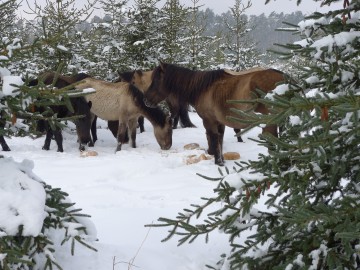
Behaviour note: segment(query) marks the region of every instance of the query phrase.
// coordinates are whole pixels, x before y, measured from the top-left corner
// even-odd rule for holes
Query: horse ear
[[[90,100],[88,103],[89,108],[90,110],[92,106],[92,102]]]

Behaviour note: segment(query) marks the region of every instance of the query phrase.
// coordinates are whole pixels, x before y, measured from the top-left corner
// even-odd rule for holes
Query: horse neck
[[[129,83],[129,91],[133,98],[134,102],[136,106],[139,110],[142,115],[150,121],[153,126],[159,126],[163,127],[165,124],[166,120],[166,116],[164,112],[159,108],[158,107],[154,108],[147,107],[144,102],[144,94],[137,88],[133,85]]]
[[[224,70],[204,71],[194,71],[186,68],[182,68],[174,66],[170,66],[170,75],[164,78],[165,86],[167,89],[179,99],[180,98],[188,102],[193,105],[197,102],[202,93],[206,92],[211,85],[216,81],[223,77],[224,73]]]

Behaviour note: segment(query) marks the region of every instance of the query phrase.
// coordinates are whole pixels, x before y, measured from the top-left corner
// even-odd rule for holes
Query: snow
[[[65,46],[61,45],[57,45],[57,47],[58,49],[66,52],[69,51]]]
[[[3,76],[2,78],[3,82],[2,93],[6,96],[16,96],[17,94],[18,87],[16,86],[20,86],[24,83],[21,77],[22,76]]]
[[[19,169],[32,169],[33,162],[25,160],[20,164],[14,163],[11,158],[0,160],[0,225],[1,231],[7,235],[16,235],[19,226],[24,224],[22,235],[27,236],[37,236],[41,231],[42,225],[46,215],[44,210],[45,202],[45,192],[43,187],[40,183],[35,181],[30,178]]]
[[[170,150],[161,150],[153,134],[153,129],[149,122],[145,121],[145,132],[137,135],[137,148],[133,149],[129,145],[125,145],[120,152],[115,153],[116,141],[103,120],[98,122],[98,139],[93,150],[99,155],[91,157],[80,157],[75,131],[69,128],[63,130],[64,142],[64,153],[57,153],[54,140],[49,151],[41,150],[45,138],[15,137],[6,139],[12,152],[0,152],[6,157],[10,157],[18,164],[23,164],[23,160],[32,160],[34,165],[32,172],[54,188],[58,187],[69,194],[71,201],[76,203],[75,208],[83,208],[82,213],[91,215],[91,221],[96,228],[92,228],[92,235],[97,235],[98,241],[91,243],[98,251],[94,252],[79,244],[75,245],[75,256],[70,255],[70,242],[61,246],[61,239],[54,242],[57,246],[55,256],[57,261],[64,269],[71,270],[86,269],[90,270],[127,269],[166,270],[207,270],[206,264],[214,265],[221,259],[220,255],[229,252],[227,235],[217,231],[211,234],[207,244],[201,236],[193,244],[185,244],[178,247],[176,236],[166,242],[161,242],[167,235],[167,227],[150,228],[143,226],[147,224],[156,224],[158,217],[175,218],[177,213],[193,204],[203,204],[201,197],[210,197],[214,195],[213,190],[218,183],[206,180],[196,174],[219,178],[218,166],[214,165],[214,160],[206,160],[190,165],[185,164],[186,157],[190,155],[201,155],[207,147],[207,141],[201,119],[196,113],[190,112],[190,118],[197,128],[178,128],[173,131],[173,144]],[[239,152],[242,161],[255,160],[260,152],[264,154],[268,151],[247,138],[256,138],[261,129],[255,128],[243,136],[245,143],[238,143],[231,128],[226,128],[224,143],[224,152]],[[34,190],[32,204],[40,206],[44,195],[32,186]],[[233,174],[227,179],[235,185],[241,185],[240,177]],[[184,144],[198,143],[201,149],[184,150]],[[234,161],[226,161],[226,166],[233,172]],[[30,207],[24,197],[19,207]],[[25,215],[34,217],[35,211],[29,211]],[[36,233],[36,223],[28,232]],[[40,211],[37,220],[41,220],[44,211]],[[3,205],[3,197],[0,193],[0,205]],[[26,180],[19,178],[16,183]],[[8,219],[1,215],[0,220]],[[31,163],[25,163],[31,169]],[[0,168],[0,172],[5,173],[4,169]],[[257,206],[262,211],[267,210]],[[28,220],[27,225],[33,222]]]

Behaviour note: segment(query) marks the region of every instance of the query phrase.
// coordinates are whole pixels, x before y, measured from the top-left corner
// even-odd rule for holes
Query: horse
[[[0,143],[3,151],[10,151],[10,149],[5,140],[4,136],[2,135],[0,135]],[[6,121],[2,114],[3,114],[3,111],[0,111],[0,129],[4,130],[6,123]]]
[[[225,126],[239,129],[246,128],[248,124],[232,121],[227,117],[240,117],[231,110],[236,109],[244,111],[252,111],[263,114],[268,114],[270,109],[261,103],[252,104],[248,103],[229,103],[228,100],[241,100],[248,101],[258,97],[256,89],[260,89],[266,93],[270,92],[275,88],[278,83],[285,81],[285,75],[280,71],[273,69],[261,69],[242,73],[238,75],[231,74],[222,69],[210,71],[195,71],[172,64],[162,63],[153,71],[152,77],[152,81],[149,87],[145,92],[145,104],[151,107],[170,96],[180,97],[194,107],[201,118],[205,127],[208,144],[208,153],[214,156],[216,165],[224,166],[224,160],[222,152],[223,139]],[[277,125],[268,125],[263,128],[263,133],[268,132],[277,137]]]
[[[96,132],[93,131],[92,122],[93,117],[90,112],[90,107],[84,97],[70,97],[70,101],[75,112],[71,112],[65,105],[52,105],[51,108],[54,113],[56,113],[58,118],[62,118],[77,115],[82,115],[83,117],[74,120],[79,141],[79,150],[81,151],[85,150],[85,145],[93,146],[95,141],[97,140]],[[59,89],[69,86],[73,84],[90,76],[89,75],[82,73],[72,76],[66,76],[60,75],[54,72],[47,72],[42,74],[37,78],[30,81],[28,85],[31,86],[36,86],[40,84],[40,82],[47,86],[51,85]],[[41,149],[46,150],[50,150],[51,138],[54,136],[58,148],[57,152],[63,152],[63,139],[61,129],[57,126],[55,130],[52,129],[47,120],[38,120],[37,130],[41,132],[47,131],[44,145]],[[34,108],[41,113],[43,113],[44,109],[40,107]],[[93,139],[91,138],[90,131],[92,131]]]
[[[116,151],[120,151],[122,146],[126,141],[126,133],[128,132],[132,147],[136,149],[136,130],[138,118],[142,115],[150,121],[154,128],[154,134],[156,139],[162,150],[169,150],[172,144],[172,118],[168,116],[158,107],[152,108],[147,107],[144,103],[144,94],[135,86],[125,82],[112,83],[92,78],[86,78],[78,83],[75,88],[80,90],[95,89],[95,93],[90,93],[85,96],[87,102],[91,103],[91,112],[102,119],[110,121],[118,121],[117,138],[117,146]]]
[[[186,103],[181,97],[176,99],[171,96],[166,99],[166,101],[169,107],[170,112],[173,119],[173,129],[177,128],[179,120],[182,127],[186,128],[191,127],[196,127],[191,121],[189,116],[188,109],[189,104]],[[135,71],[126,72],[120,73],[119,71],[119,80],[128,82],[133,84],[143,92],[148,88],[151,83],[152,70],[148,71],[135,70]]]
[[[177,125],[180,117],[182,127],[196,127],[191,121],[187,110],[188,106],[181,98],[180,95],[178,99],[172,95],[170,95],[166,100],[169,105],[172,116],[174,121],[173,125],[173,129],[177,128]],[[126,81],[133,84],[137,87],[144,92],[151,84],[151,76],[153,71],[143,71],[138,70],[134,71],[120,73],[119,71],[120,80]],[[248,71],[235,72],[230,70],[224,70],[228,73],[239,75],[243,73]],[[238,143],[243,141],[240,135],[236,135]],[[237,134],[242,130],[235,128],[234,129],[235,134]]]

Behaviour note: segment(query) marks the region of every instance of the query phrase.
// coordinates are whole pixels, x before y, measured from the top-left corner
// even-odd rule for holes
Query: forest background
[[[56,118],[56,114],[49,116],[30,110],[39,97],[47,102],[46,107],[66,101],[67,95],[62,91],[26,87],[28,79],[46,70],[54,70],[66,74],[82,72],[107,80],[114,80],[119,70],[150,69],[162,61],[176,63],[196,70],[224,68],[239,70],[259,65],[277,68],[292,76],[288,84],[278,86],[271,95],[255,100],[273,108],[270,115],[260,115],[237,111],[241,120],[250,120],[250,128],[268,124],[280,125],[284,127],[277,138],[265,135],[254,141],[268,149],[268,154],[259,154],[257,160],[238,163],[234,173],[229,171],[212,180],[218,183],[212,198],[203,198],[205,205],[192,205],[173,220],[167,218],[159,219],[159,226],[171,227],[168,239],[175,234],[181,243],[191,243],[200,235],[207,235],[212,231],[219,230],[229,236],[230,253],[219,261],[219,269],[359,269],[360,179],[360,127],[359,53],[360,47],[360,4],[358,0],[322,0],[322,5],[343,2],[342,8],[324,13],[315,13],[297,25],[289,24],[282,25],[280,19],[274,20],[287,31],[301,34],[295,41],[281,41],[289,44],[275,47],[289,50],[274,56],[267,51],[262,51],[259,46],[264,43],[250,37],[251,33],[260,32],[260,27],[267,27],[269,22],[250,23],[252,18],[246,16],[246,11],[251,2],[235,0],[234,5],[219,23],[206,24],[211,12],[199,12],[200,0],[192,0],[193,6],[182,6],[175,0],[170,0],[160,9],[154,0],[140,0],[130,7],[120,0],[99,1],[108,15],[103,18],[92,18],[93,2],[89,2],[81,9],[74,8],[75,1],[47,1],[48,5],[42,8],[30,6],[35,17],[33,21],[19,20],[16,16],[20,3],[14,0],[0,1],[0,72],[2,78],[19,76],[14,92],[3,81],[0,105],[5,122],[0,128],[0,136],[23,131],[27,135],[33,131],[30,120]],[[24,235],[21,225],[10,232],[1,232],[0,245],[2,264],[16,267],[21,264],[57,264],[52,255],[54,248],[46,237],[52,237],[49,228],[71,230],[64,241],[87,240],[77,232],[85,229],[74,225],[74,212],[63,198],[65,194],[39,181],[46,202],[40,205],[46,214],[41,234],[31,237]],[[266,201],[266,207],[276,210],[267,212],[258,211],[256,204],[271,186],[277,190]],[[30,163],[14,170],[23,176],[24,172],[32,176]],[[204,224],[193,225],[193,218],[205,215]],[[11,205],[5,208],[14,216],[18,216],[19,211]],[[1,172],[8,172],[8,158],[0,158],[5,167]],[[25,189],[23,184],[11,193],[9,198]],[[218,210],[204,214],[208,206],[215,206]],[[270,30],[262,36],[275,36],[278,32]],[[7,174],[0,183],[13,182]],[[13,200],[5,200],[0,196],[6,203],[11,204]],[[19,122],[19,116],[28,118]],[[265,18],[277,17],[275,13]],[[8,217],[0,221],[14,220]],[[244,233],[250,236],[241,239]],[[211,25],[215,30],[207,30]],[[55,91],[61,94],[55,97]]]
[[[270,54],[269,49],[278,49],[275,44],[287,44],[300,38],[292,33],[275,30],[285,26],[284,21],[295,25],[305,17],[300,11],[289,14],[272,12],[268,17],[264,14],[247,16],[247,11],[252,5],[251,1],[234,1],[234,5],[225,13],[217,14],[211,9],[201,10],[202,0],[192,0],[189,7],[175,0],[167,1],[159,8],[159,0],[140,0],[129,6],[128,1],[116,0],[89,2],[80,9],[76,8],[74,0],[67,1],[49,2],[44,6],[23,2],[22,9],[35,19],[12,18],[16,23],[2,34],[9,38],[16,36],[26,43],[31,44],[45,37],[54,41],[30,56],[28,62],[22,58],[13,62],[9,70],[14,74],[36,75],[46,70],[58,68],[61,63],[61,73],[72,73],[85,72],[104,79],[112,80],[117,78],[117,72],[138,69],[151,69],[160,61],[180,64],[196,70],[226,68],[237,70],[263,65],[281,64],[278,55]],[[92,14],[94,4],[103,9],[105,16],[101,18]],[[15,1],[14,12],[21,7]]]

